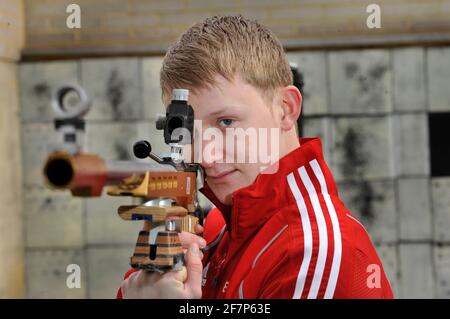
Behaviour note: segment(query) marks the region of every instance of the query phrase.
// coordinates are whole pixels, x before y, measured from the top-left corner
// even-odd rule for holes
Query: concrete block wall
[[[99,198],[80,199],[72,197],[67,192],[51,191],[43,186],[42,166],[49,151],[49,147],[58,137],[53,128],[53,113],[50,103],[51,93],[62,83],[78,83],[84,88],[93,101],[92,109],[86,117],[87,122],[84,142],[85,150],[96,153],[107,159],[127,160],[132,158],[132,144],[141,139],[150,140],[155,151],[161,154],[168,151],[160,132],[155,129],[156,114],[163,113],[164,108],[159,98],[160,94],[152,94],[142,89],[144,85],[155,91],[161,58],[138,59],[134,58],[113,58],[109,59],[93,59],[56,62],[22,63],[19,69],[20,95],[21,105],[20,116],[22,125],[23,179],[24,206],[23,211],[26,264],[27,297],[35,298],[114,298],[128,264],[141,223],[122,221],[117,214],[117,206],[133,203],[130,198],[103,196]],[[78,264],[81,269],[82,283],[80,288],[68,288],[66,284],[67,275],[66,269],[69,264]]]
[[[304,135],[317,135],[325,138],[326,156],[339,186],[340,194],[349,209],[360,219],[375,243],[397,297],[408,298],[449,298],[449,261],[450,177],[430,178],[430,165],[428,112],[450,112],[450,91],[445,83],[450,74],[450,51],[448,47],[434,48],[410,47],[406,48],[333,51],[289,52],[290,61],[297,62],[305,77],[304,116]]]
[[[450,48],[414,48],[288,52],[289,60],[298,64],[305,77],[304,112],[304,136],[322,136],[327,161],[332,169],[343,199],[349,209],[365,226],[376,246],[397,297],[450,298],[450,177],[430,178],[428,127],[427,112],[450,111],[450,92],[446,85],[450,72]],[[116,214],[117,206],[130,200],[122,198],[75,199],[64,193],[50,192],[43,187],[40,172],[49,144],[55,136],[52,127],[49,94],[59,83],[72,82],[81,84],[93,99],[93,108],[87,117],[86,149],[111,159],[130,159],[132,143],[141,138],[153,139],[157,152],[167,151],[160,135],[154,128],[156,114],[162,113],[158,75],[161,58],[130,58],[78,59],[60,62],[22,63],[19,69],[23,147],[23,187],[27,200],[24,210],[27,270],[27,289],[29,297],[90,297],[113,298],[127,264],[140,225],[121,221]],[[80,263],[83,279],[82,289],[67,289],[65,267],[71,263]]]

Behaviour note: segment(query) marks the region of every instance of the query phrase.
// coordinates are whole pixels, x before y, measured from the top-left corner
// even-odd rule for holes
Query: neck
[[[294,129],[293,133],[291,129],[284,137],[283,136],[280,145],[281,143],[280,155],[279,153],[280,157],[281,158],[288,154],[299,147],[300,147],[300,144],[299,139]]]

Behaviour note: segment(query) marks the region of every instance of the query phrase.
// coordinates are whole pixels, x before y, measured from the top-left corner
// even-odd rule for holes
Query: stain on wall
[[[113,115],[113,119],[116,120],[120,119],[122,116],[122,110],[121,108],[123,104],[123,100],[125,88],[125,84],[124,80],[120,78],[119,73],[117,69],[113,69],[110,74],[107,81],[106,88],[106,97],[112,109]]]

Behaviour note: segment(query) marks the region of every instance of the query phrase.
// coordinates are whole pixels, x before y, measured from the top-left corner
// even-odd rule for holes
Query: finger
[[[127,299],[128,291],[131,287],[131,289],[139,288],[139,284],[136,278],[139,276],[139,271],[135,272],[134,272],[128,276],[128,278],[123,281],[120,288],[122,292],[122,297]]]
[[[174,279],[183,283],[186,281],[187,277],[187,270],[185,266],[184,266],[178,271],[174,271]]]
[[[196,234],[198,235],[202,235],[203,233],[203,226],[199,225],[201,224],[196,224],[194,228]]]
[[[182,243],[182,247],[186,249],[193,243],[196,243],[199,247],[204,248],[206,245],[207,244],[205,240],[201,237],[192,233],[183,231],[184,232],[179,233],[180,242]]]
[[[159,280],[161,276],[159,273],[146,271],[141,269],[137,273],[137,274],[134,278],[134,283],[140,287],[143,287],[154,284],[155,282]]]
[[[127,280],[128,280],[129,285],[132,286],[140,287],[142,283],[142,270],[138,270],[130,275]]]
[[[201,298],[202,293],[201,289],[202,275],[203,268],[201,260],[201,253],[198,246],[194,243],[189,246],[189,248],[186,257],[187,279],[185,283],[185,288],[189,294],[193,298]]]
[[[139,276],[142,271],[143,270],[139,270],[137,271],[136,271],[130,274],[128,278],[128,279],[132,281]]]
[[[201,249],[200,252],[200,257],[202,261],[204,256],[204,255]],[[189,250],[184,248],[183,251],[184,255],[186,255],[188,251]]]

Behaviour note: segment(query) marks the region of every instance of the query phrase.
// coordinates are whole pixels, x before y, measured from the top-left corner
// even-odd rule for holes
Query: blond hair
[[[260,91],[264,98],[273,98],[274,89],[292,84],[292,73],[281,43],[271,31],[254,20],[249,20],[240,15],[231,16],[215,16],[195,24],[182,34],[178,39],[168,50],[164,58],[160,73],[160,82],[163,100],[171,96],[172,88],[186,88],[194,92],[201,89],[213,86],[215,82],[215,77],[219,75],[230,81],[237,75]]]

